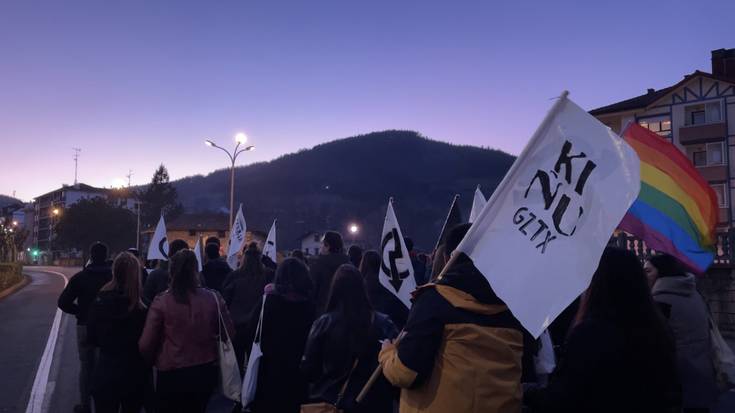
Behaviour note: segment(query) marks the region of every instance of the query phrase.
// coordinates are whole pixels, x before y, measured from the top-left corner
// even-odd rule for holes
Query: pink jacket
[[[165,371],[204,364],[218,360],[218,353],[216,342],[218,331],[218,313],[214,293],[217,298],[224,322],[222,329],[223,337],[226,330],[232,341],[235,333],[231,319],[223,298],[216,291],[203,288],[198,288],[190,295],[188,304],[182,304],[175,301],[173,293],[169,290],[156,296],[149,309],[144,329],[138,343],[140,351],[144,358],[155,365],[160,371]]]

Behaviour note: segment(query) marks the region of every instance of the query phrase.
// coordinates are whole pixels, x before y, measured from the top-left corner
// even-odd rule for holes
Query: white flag
[[[237,268],[239,252],[243,249],[245,243],[246,233],[246,224],[242,210],[242,205],[240,205],[230,233],[230,237],[228,250],[227,261],[229,265],[233,270]]]
[[[161,216],[149,245],[147,256],[147,259],[152,260],[150,259],[168,260],[169,245],[167,239],[167,234],[163,216]]]
[[[480,212],[484,207],[486,203],[486,199],[480,189],[479,184],[474,194],[473,202],[471,212],[470,211],[469,223],[473,223],[476,219]]]
[[[496,293],[528,331],[536,337],[579,295],[587,288],[608,240],[639,192],[639,159],[630,146],[608,128],[567,98],[565,92],[548,114],[475,221],[456,250],[468,255],[486,278]]]
[[[414,271],[406,245],[395,215],[391,200],[390,198],[382,232],[381,247],[381,256],[382,260],[379,273],[379,281],[386,289],[395,295],[403,302],[406,307],[411,308],[410,294],[416,289],[416,284],[414,276]]]
[[[198,237],[194,248],[194,252],[197,260],[198,266],[198,271],[201,272],[203,268],[202,262],[201,249],[200,242],[202,237]]]
[[[275,219],[268,234],[265,244],[263,248],[263,255],[268,257],[275,263],[277,262],[276,257],[277,259],[276,238],[276,221]]]

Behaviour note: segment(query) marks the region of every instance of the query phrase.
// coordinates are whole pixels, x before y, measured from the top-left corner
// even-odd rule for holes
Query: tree
[[[125,208],[120,207],[101,197],[89,199],[83,199],[64,210],[55,228],[56,236],[53,241],[54,248],[70,249],[74,248],[86,252],[91,244],[98,241],[107,244],[111,252],[122,251],[135,245],[136,233],[136,218],[133,212]]]
[[[175,187],[169,181],[168,171],[162,163],[157,169],[154,174],[150,184],[138,193],[138,197],[141,203],[141,222],[144,227],[150,227],[156,224],[162,214],[169,220],[174,218],[183,212],[183,208],[181,204],[178,200],[178,195]]]

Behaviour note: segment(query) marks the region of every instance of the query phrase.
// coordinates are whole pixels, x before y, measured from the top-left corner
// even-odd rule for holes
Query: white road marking
[[[46,345],[37,370],[26,411],[26,413],[42,413],[45,398],[48,387],[49,375],[55,349],[59,333],[59,328],[63,312],[57,308]],[[36,270],[36,271],[53,274],[61,276],[64,281],[64,287],[66,287],[68,280],[64,274],[58,272],[46,270]]]

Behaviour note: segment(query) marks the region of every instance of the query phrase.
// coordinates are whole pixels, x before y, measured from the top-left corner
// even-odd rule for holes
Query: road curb
[[[5,298],[20,290],[31,282],[31,278],[27,274],[23,274],[22,280],[12,286],[11,286],[0,292],[0,300]]]

